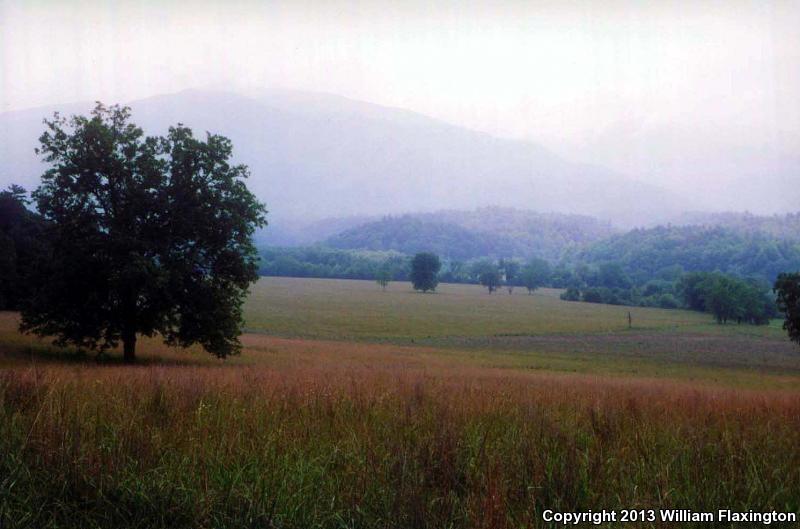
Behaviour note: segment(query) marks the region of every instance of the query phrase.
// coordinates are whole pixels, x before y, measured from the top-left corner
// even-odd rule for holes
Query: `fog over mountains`
[[[180,122],[203,134],[204,130],[225,135],[233,141],[236,160],[250,166],[252,176],[248,186],[267,204],[277,241],[298,222],[310,224],[326,217],[377,216],[402,213],[500,206],[539,211],[592,215],[621,226],[648,225],[673,219],[688,210],[713,210],[714,196],[683,196],[627,177],[602,167],[575,163],[530,142],[509,140],[451,125],[413,112],[379,106],[335,96],[297,92],[256,91],[244,94],[192,90],[130,102],[134,121],[149,133],[163,134],[168,126]],[[33,189],[45,167],[33,151],[44,128],[41,120],[57,110],[64,114],[85,113],[92,107],[91,102],[33,109],[0,114],[0,184],[17,183]],[[719,190],[722,195],[736,190]]]

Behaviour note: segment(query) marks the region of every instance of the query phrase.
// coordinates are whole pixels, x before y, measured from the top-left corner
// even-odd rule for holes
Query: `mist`
[[[800,35],[800,6],[794,2],[514,2],[495,3],[282,2],[82,2],[75,5],[44,1],[31,3],[0,2],[0,112],[0,182],[33,184],[42,170],[32,153],[41,119],[54,109],[87,108],[92,100],[133,104],[134,116],[158,134],[171,120],[231,135],[241,160],[253,164],[253,186],[278,217],[390,213],[497,205],[599,215],[636,223],[659,221],[686,210],[749,211],[764,214],[794,211],[800,201]],[[153,96],[173,97],[155,111]],[[401,194],[414,186],[429,187],[428,192]],[[273,124],[254,123],[253,115],[275,120]]]

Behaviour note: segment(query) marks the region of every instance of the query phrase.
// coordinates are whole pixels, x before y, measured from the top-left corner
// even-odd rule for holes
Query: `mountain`
[[[165,133],[167,126],[180,122],[200,133],[207,130],[227,136],[233,141],[237,161],[250,165],[252,176],[249,186],[267,204],[277,232],[289,227],[298,219],[310,220],[356,215],[380,215],[451,208],[468,209],[491,205],[598,216],[625,224],[653,223],[692,208],[683,198],[646,184],[628,179],[600,167],[572,163],[535,144],[503,139],[452,125],[415,113],[327,95],[262,91],[245,96],[231,93],[192,90],[130,102],[134,121],[150,133]],[[45,168],[33,152],[43,128],[41,121],[57,108],[51,107],[0,114],[0,184],[19,183],[31,189]],[[88,111],[91,103],[58,106],[63,114]]]
[[[353,227],[325,240],[323,245],[339,249],[385,251],[391,250],[407,254],[423,251],[432,251],[446,258],[461,260],[482,257],[515,257],[527,259],[534,256],[557,261],[617,232],[609,224],[587,216],[556,214],[543,214],[510,208],[488,207],[469,211],[453,210],[385,218]]]

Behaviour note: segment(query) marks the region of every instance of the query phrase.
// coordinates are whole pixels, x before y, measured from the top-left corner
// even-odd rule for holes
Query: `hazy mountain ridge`
[[[800,214],[758,216],[747,213],[685,214],[673,224],[623,231],[595,218],[575,215],[545,214],[508,208],[489,207],[470,211],[446,211],[385,217],[354,226],[322,241],[320,245],[343,250],[396,251],[407,255],[422,251],[433,251],[446,259],[465,260],[488,257],[525,259],[539,257],[572,265],[618,262],[638,280],[658,277],[661,269],[678,267],[687,271],[723,271],[743,276],[756,276],[771,281],[782,271],[800,269]]]
[[[455,224],[431,219],[423,219],[417,216],[406,215],[398,217],[388,217],[347,230],[324,241],[323,245],[339,249],[392,251],[393,250],[406,254],[412,254],[425,251],[435,253],[447,259],[463,260],[486,255],[510,255],[512,251],[513,241],[506,237],[471,231]]]
[[[764,233],[782,240],[800,242],[800,213],[792,213],[781,215],[777,214],[768,216],[757,215],[747,212],[723,212],[717,213],[695,212],[688,212],[674,219],[673,224],[678,225],[699,225],[724,227],[738,232],[747,234]]]
[[[472,209],[492,204],[534,210],[595,215],[630,225],[665,219],[687,208],[686,199],[649,185],[627,179],[603,168],[571,163],[532,143],[501,139],[409,112],[331,96],[308,94],[289,96],[266,92],[247,97],[230,93],[193,90],[130,102],[134,121],[150,133],[164,133],[168,126],[180,122],[194,129],[199,136],[206,130],[228,136],[233,142],[236,160],[251,166],[250,188],[268,205],[275,228],[300,217],[308,221],[330,217],[396,214],[412,211],[436,211],[444,208]],[[65,114],[88,111],[92,104],[82,103],[0,114],[0,173],[5,184],[16,182],[32,189],[45,167],[34,154],[43,121],[57,107]]]
[[[388,217],[353,227],[325,240],[321,244],[340,249],[394,251],[409,254],[424,251],[432,251],[450,259],[468,259],[487,256],[527,258],[540,257],[553,261],[562,259],[593,242],[603,239],[617,232],[610,224],[591,217],[550,213],[546,214],[510,208],[488,207],[470,211],[448,210],[430,213],[409,214],[398,217]]]

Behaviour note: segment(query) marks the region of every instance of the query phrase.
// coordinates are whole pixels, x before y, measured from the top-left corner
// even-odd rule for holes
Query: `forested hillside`
[[[740,233],[764,233],[780,239],[796,242],[800,242],[800,213],[794,213],[783,215],[759,216],[747,212],[741,213],[732,212],[718,213],[703,213],[693,212],[680,215],[673,224],[680,225],[700,225],[725,227]]]
[[[445,258],[458,259],[467,259],[481,256],[510,255],[514,247],[513,242],[505,236],[474,232],[457,225],[432,219],[423,219],[408,215],[400,217],[389,217],[347,230],[325,241],[326,246],[341,249],[386,251],[393,250],[407,254],[422,252],[433,252]]]
[[[589,217],[538,213],[507,208],[484,208],[471,211],[450,211],[389,217],[348,227],[316,246],[297,248],[271,247],[262,251],[262,275],[372,279],[382,275],[397,280],[407,277],[409,257],[418,252],[434,252],[444,260],[439,280],[454,283],[480,283],[490,286],[489,278],[496,277],[495,286],[525,286],[527,269],[540,269],[535,285],[565,288],[564,299],[602,303],[716,310],[716,317],[756,322],[766,322],[775,312],[771,287],[778,273],[800,271],[800,215],[761,217],[748,214],[695,214],[684,219],[698,221],[697,225],[669,225],[618,233],[610,225]],[[706,303],[696,303],[686,285],[699,277]],[[512,277],[507,270],[517,270]]]
[[[324,241],[324,245],[340,249],[391,250],[409,254],[424,251],[432,251],[445,258],[463,260],[484,257],[515,257],[525,259],[536,257],[558,261],[575,254],[579,249],[616,233],[610,224],[587,216],[539,213],[511,208],[490,207],[469,211],[448,211],[391,217],[350,228]]]
[[[698,226],[662,226],[650,229],[637,229],[596,243],[578,255],[578,262],[591,263],[618,262],[635,283],[639,283],[658,277],[660,271],[672,267],[679,267],[687,272],[704,271],[719,271],[746,277],[752,276],[771,281],[781,272],[800,269],[800,244],[756,231],[751,233],[720,227]]]

